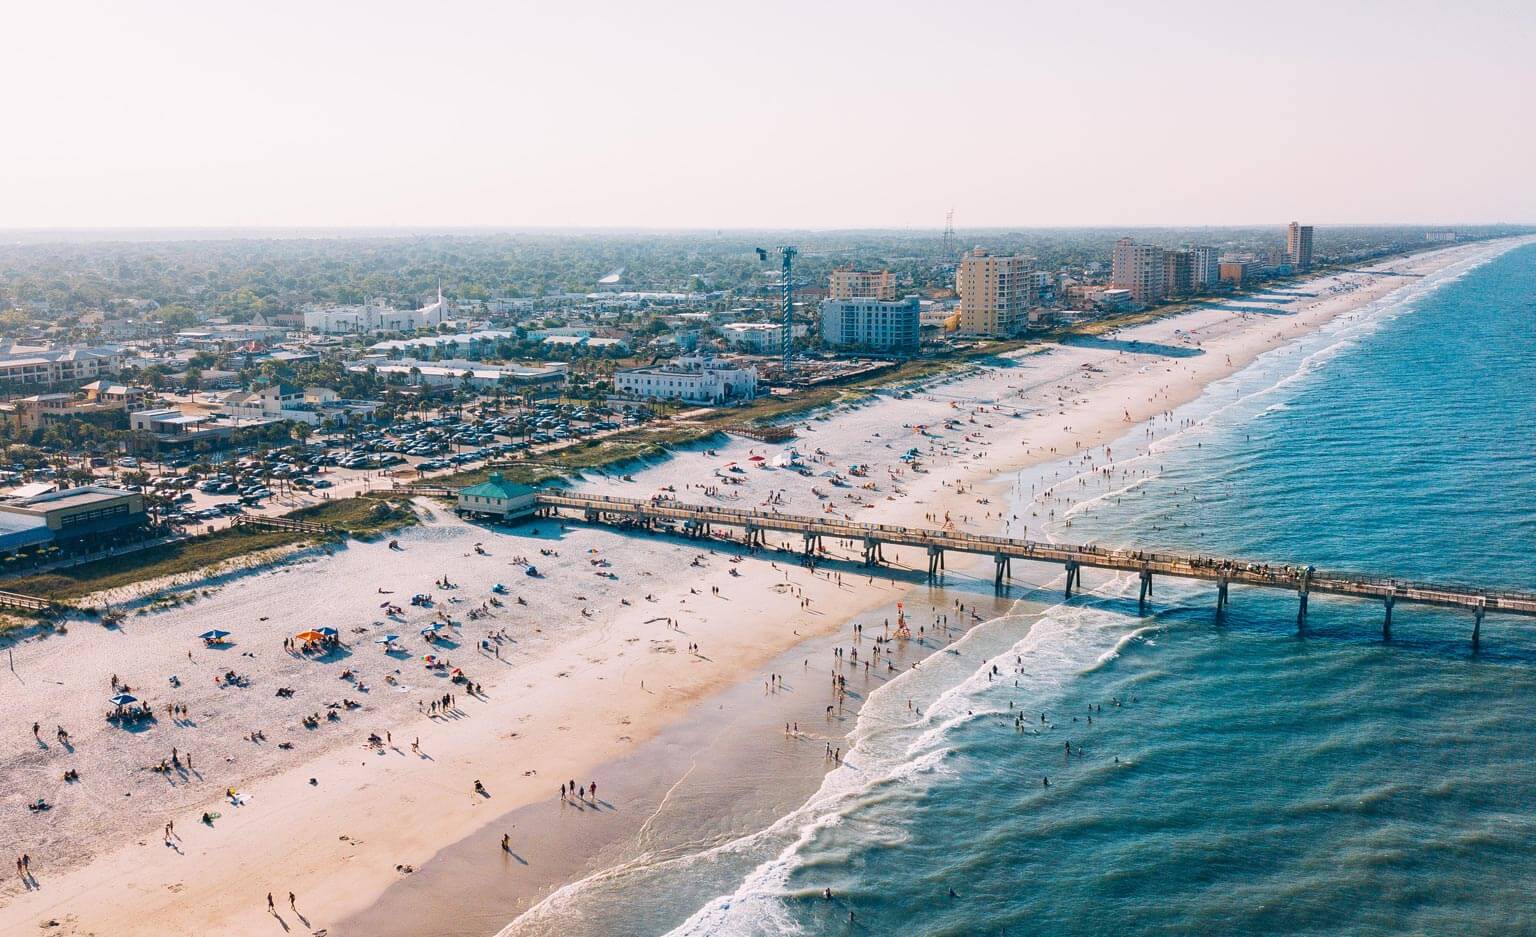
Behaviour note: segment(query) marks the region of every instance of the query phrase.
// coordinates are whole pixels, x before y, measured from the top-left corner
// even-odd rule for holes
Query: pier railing
[[[764,531],[802,534],[806,554],[815,555],[823,537],[861,542],[866,563],[882,562],[881,546],[913,546],[927,551],[929,575],[940,574],[945,550],[995,557],[997,586],[1010,577],[1012,559],[1061,564],[1067,568],[1067,595],[1080,583],[1080,570],[1085,567],[1140,574],[1142,608],[1150,595],[1154,574],[1218,582],[1218,612],[1226,607],[1228,584],[1295,590],[1300,595],[1299,623],[1304,623],[1308,594],[1315,593],[1379,600],[1388,607],[1384,631],[1390,632],[1391,607],[1398,601],[1470,610],[1476,613],[1479,627],[1486,612],[1536,617],[1536,593],[1423,582],[1317,569],[1313,566],[1271,563],[1235,558],[1042,542],[963,532],[945,528],[920,528],[709,505],[695,505],[668,499],[645,500],[567,491],[539,491],[535,501],[543,511],[580,510],[591,521],[613,520],[645,526],[680,520],[690,531],[707,533],[715,525],[743,529],[748,545],[760,545]]]

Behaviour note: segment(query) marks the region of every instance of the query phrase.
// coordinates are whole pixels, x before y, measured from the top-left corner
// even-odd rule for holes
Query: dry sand
[[[35,888],[11,877],[0,891],[0,931],[78,934],[259,933],[334,928],[440,852],[528,805],[557,802],[562,779],[605,783],[604,771],[690,712],[699,699],[763,677],[763,668],[794,646],[907,595],[910,578],[803,569],[788,555],[741,556],[729,546],[536,521],[505,532],[476,527],[425,503],[429,523],[400,534],[401,550],[365,543],[219,583],[190,605],[129,617],[118,631],[79,622],[65,635],[21,643],[3,680],[8,729],[0,745],[0,843],[8,854],[30,853]],[[1501,248],[1469,245],[1390,262],[1378,273],[1347,273],[1125,331],[1117,336],[1020,356],[916,389],[908,399],[886,394],[802,425],[797,446],[815,473],[868,463],[876,491],[831,487],[827,478],[753,468],[713,496],[756,507],[774,493],[781,509],[805,514],[832,508],[857,519],[916,524],[948,514],[956,525],[990,533],[1006,528],[997,478],[1008,471],[1098,446],[1198,395],[1202,387],[1298,335],[1443,266]],[[688,451],[632,475],[588,479],[581,487],[645,497],[669,485],[681,501],[704,501],[721,465],[778,450],[735,438],[712,455]],[[157,708],[161,720],[137,733],[112,728],[103,718],[114,672]],[[284,653],[283,637],[324,624],[339,629],[348,647],[320,661]],[[423,653],[443,653],[485,689],[476,697],[422,666]],[[456,620],[455,647],[431,649],[417,632],[440,608]],[[431,592],[438,604],[391,621],[378,606]],[[948,450],[925,459],[922,475],[901,468],[900,453],[932,442]],[[311,730],[299,720],[345,698],[362,704]],[[148,769],[175,748],[193,755],[195,767],[163,774]],[[230,648],[207,650],[193,636],[211,626],[235,632]],[[509,587],[504,606],[471,621],[497,581]],[[420,704],[449,691],[458,696],[447,714],[431,718]],[[385,632],[399,633],[406,652],[390,658],[372,641]],[[214,676],[232,669],[249,679],[246,688],[215,685]],[[478,642],[501,630],[500,657],[477,650]],[[172,701],[187,704],[189,718],[175,722],[164,711]],[[40,796],[56,806],[31,815],[23,805]],[[56,724],[72,732],[72,751],[54,741]],[[366,747],[368,733],[390,734],[390,745]],[[544,578],[525,577],[519,557],[538,565]],[[588,866],[577,843],[565,867]],[[268,891],[277,896],[279,922],[265,908]],[[75,785],[59,780],[70,766],[82,773]],[[368,689],[338,678],[348,668]],[[419,923],[402,922],[399,933],[421,932]],[[898,566],[922,565],[897,551]],[[445,574],[458,589],[433,586]]]

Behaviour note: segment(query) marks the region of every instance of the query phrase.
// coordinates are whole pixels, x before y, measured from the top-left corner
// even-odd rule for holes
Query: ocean
[[[750,835],[711,838],[561,892],[523,922],[522,930],[617,934],[1277,934],[1536,933],[1529,888],[1536,879],[1536,733],[1531,725],[1536,649],[1529,622],[1490,616],[1474,653],[1471,616],[1399,604],[1386,642],[1380,605],[1315,597],[1300,631],[1294,595],[1233,587],[1230,611],[1218,622],[1212,585],[1158,580],[1147,615],[1137,614],[1135,579],[1085,574],[1086,593],[1065,601],[1049,572],[1004,614],[980,623],[951,648],[872,693],[860,713],[847,757],[805,805]],[[1436,273],[1265,356],[1187,405],[1110,446],[1018,477],[1016,507],[1036,537],[1167,548],[1426,579],[1536,590],[1536,244]]]

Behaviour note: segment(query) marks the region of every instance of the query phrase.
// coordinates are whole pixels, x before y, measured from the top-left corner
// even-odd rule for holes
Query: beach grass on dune
[[[418,523],[420,518],[403,502],[398,504],[375,498],[354,497],[323,502],[289,512],[284,517],[328,526],[353,536],[365,539]]]
[[[301,532],[232,527],[173,543],[162,544],[68,568],[28,575],[0,582],[1,589],[58,601],[77,599],[96,592],[210,568],[255,552],[316,541],[321,535]],[[286,517],[327,525],[352,536],[365,538],[417,523],[417,516],[408,508],[369,498],[347,498],[318,504],[291,512]]]
[[[99,560],[73,567],[26,576],[0,583],[0,588],[57,601],[76,599],[94,592],[121,587],[148,580],[191,572],[261,550],[296,544],[313,539],[313,535],[298,532],[230,528],[212,534]]]

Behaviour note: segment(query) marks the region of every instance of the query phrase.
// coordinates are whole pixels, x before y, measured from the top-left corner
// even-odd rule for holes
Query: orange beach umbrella
[[[318,631],[311,629],[299,633],[295,636],[296,640],[305,641],[322,641],[326,636]]]

